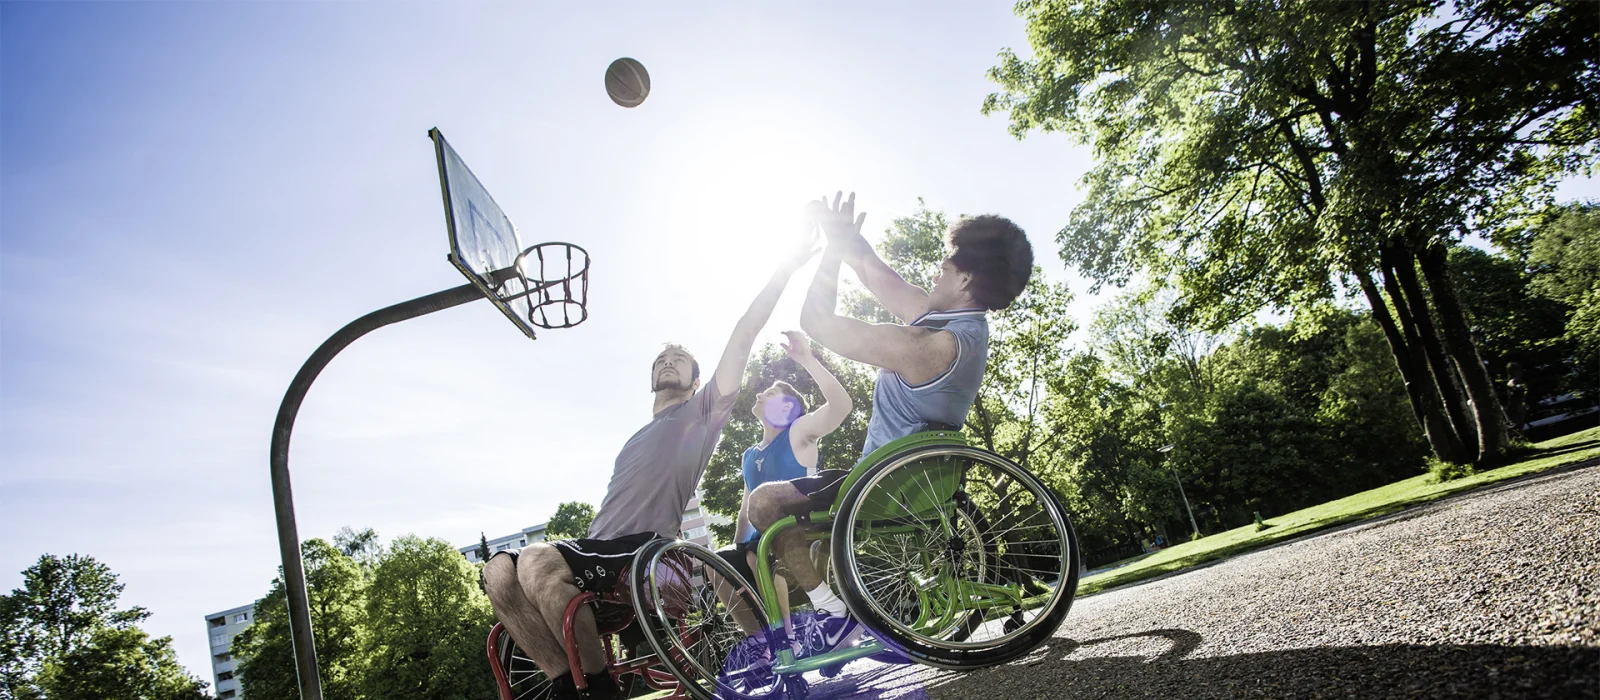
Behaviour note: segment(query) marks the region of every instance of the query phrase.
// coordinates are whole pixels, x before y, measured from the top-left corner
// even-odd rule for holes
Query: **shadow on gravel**
[[[1082,641],[1058,638],[1025,661],[969,674],[947,676],[932,682],[930,698],[1112,698],[1135,697],[1186,698],[1600,698],[1600,648],[1484,645],[1386,645],[1319,648],[1188,658],[1201,642],[1200,635],[1186,630],[1162,629],[1144,633]]]

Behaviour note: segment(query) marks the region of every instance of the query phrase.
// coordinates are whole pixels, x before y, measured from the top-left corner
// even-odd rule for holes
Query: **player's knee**
[[[517,573],[521,587],[531,600],[545,602],[566,593],[572,586],[573,574],[563,558],[553,545],[537,543],[524,549],[519,562]]]
[[[777,488],[786,484],[769,483],[759,486],[750,493],[747,514],[751,523],[757,530],[764,531],[782,517],[781,504]]]
[[[505,607],[507,596],[518,592],[517,562],[512,556],[493,556],[485,565],[480,575],[480,586],[496,609]]]

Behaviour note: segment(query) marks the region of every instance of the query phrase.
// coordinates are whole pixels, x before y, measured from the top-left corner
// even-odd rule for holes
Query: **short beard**
[[[693,380],[684,380],[680,378],[675,381],[670,379],[662,378],[658,378],[653,382],[652,393],[658,393],[664,391],[677,391],[681,392],[688,391],[693,388]]]

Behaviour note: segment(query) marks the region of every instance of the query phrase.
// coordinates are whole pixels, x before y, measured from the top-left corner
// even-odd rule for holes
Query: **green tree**
[[[580,502],[564,502],[559,505],[556,512],[546,523],[545,538],[549,540],[579,538],[587,537],[589,528],[597,513],[592,505]]]
[[[448,542],[409,535],[394,539],[384,559],[375,567],[367,595],[365,613],[370,632],[367,650],[367,673],[363,685],[366,697],[423,700],[478,700],[495,697],[494,681],[482,648],[494,620],[490,605],[478,586],[477,570]]]
[[[340,547],[315,537],[302,543],[302,552],[311,619],[324,696],[330,700],[355,700],[360,697],[367,667],[366,648],[370,625],[365,608],[369,573]],[[241,681],[241,697],[245,700],[272,700],[299,697],[298,681],[288,619],[286,594],[281,569],[266,595],[255,603],[253,624],[235,636],[232,647]]]
[[[1516,259],[1469,246],[1456,246],[1450,252],[1451,268],[1467,318],[1472,323],[1484,359],[1501,388],[1508,416],[1514,418],[1513,425],[1519,426],[1524,422],[1527,405],[1556,393],[1570,372],[1571,345],[1563,336],[1569,307],[1562,303],[1536,294],[1530,287],[1532,278]],[[1516,381],[1506,385],[1513,370],[1520,375]]]
[[[28,621],[23,616],[16,600],[11,595],[0,595],[0,698],[7,700],[30,700],[37,697],[39,692],[31,677],[33,671],[29,666],[33,658],[29,647]]]
[[[46,662],[37,682],[48,700],[201,700],[211,697],[205,691],[206,683],[190,675],[179,665],[169,637],[152,639],[138,627],[99,626],[65,653]]]
[[[354,561],[365,571],[369,572],[385,554],[381,539],[373,528],[365,528],[358,532],[345,525],[334,535],[333,544],[342,554]]]
[[[63,557],[47,554],[23,572],[23,585],[6,596],[0,596],[0,650],[5,654],[0,660],[0,681],[9,694],[20,699],[39,692],[31,679],[41,671],[46,662],[78,652],[100,628],[128,629],[147,618],[150,613],[139,607],[120,609],[117,602],[124,587],[109,567],[90,556],[74,554]]]
[[[1556,179],[1592,159],[1600,125],[1591,112],[1600,99],[1593,3],[1408,0],[1282,4],[1273,0],[1100,0],[1023,0],[1016,9],[1027,21],[1033,60],[1006,51],[990,74],[1005,90],[986,99],[984,112],[1007,111],[1018,137],[1034,129],[1068,131],[1094,144],[1098,162],[1087,178],[1088,196],[1058,236],[1064,259],[1100,284],[1125,284],[1138,274],[1182,291],[1179,315],[1218,329],[1262,309],[1312,306],[1345,289],[1360,289],[1382,330],[1432,448],[1443,460],[1494,462],[1504,447],[1504,420],[1448,273],[1447,241],[1475,228],[1494,228],[1511,213],[1538,201]]]
[[[1600,206],[1593,204],[1578,204],[1557,209],[1532,238],[1528,260],[1531,273],[1530,289],[1536,294],[1563,304],[1570,309],[1566,319],[1564,335],[1577,357],[1579,367],[1585,370],[1577,386],[1585,389],[1593,388],[1594,368],[1600,363]]]
[[[1409,405],[1380,331],[1366,315],[1325,305],[1306,309],[1287,324],[1246,326],[1222,336],[1186,331],[1169,318],[1170,296],[1128,294],[1102,308],[1091,325],[1088,351],[1069,358],[1065,371],[1051,382],[1059,403],[1047,416],[1051,432],[1062,442],[1067,479],[1061,490],[1074,514],[1090,565],[1121,557],[1145,535],[1185,533],[1190,527],[1173,478],[1181,479],[1202,530],[1246,524],[1256,509],[1270,514],[1298,508],[1419,473],[1426,448],[1409,416]],[[1165,458],[1156,450],[1165,443],[1176,446]]]
[[[47,554],[23,572],[23,586],[0,598],[0,695],[9,700],[72,700],[91,698],[113,700],[174,700],[205,697],[205,683],[187,674],[177,662],[169,638],[152,639],[136,625],[150,616],[143,608],[118,606],[123,586],[110,568],[90,556],[74,554],[62,557]]]
[[[1164,437],[1159,410],[1150,402],[1142,399],[1126,384],[1117,380],[1104,360],[1092,350],[1068,357],[1063,371],[1050,380],[1050,390],[1056,397],[1045,416],[1052,434],[1061,445],[1057,488],[1073,516],[1087,563],[1093,565],[1121,558],[1126,548],[1137,543],[1149,524],[1158,527],[1180,506],[1156,449]]]
[[[480,542],[477,551],[479,561],[487,561],[492,555],[485,534],[480,531]]]

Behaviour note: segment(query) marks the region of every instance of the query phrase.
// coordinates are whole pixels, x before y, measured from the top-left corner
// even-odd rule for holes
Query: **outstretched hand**
[[[818,246],[818,233],[816,221],[808,221],[803,234],[799,238],[791,251],[780,262],[780,269],[792,273],[804,265],[813,257],[823,249]]]
[[[866,214],[862,213],[857,215],[855,211],[855,193],[851,193],[847,199],[843,199],[843,191],[838,191],[831,205],[825,196],[809,205],[810,214],[820,227],[828,242],[829,246],[838,250],[848,258],[859,254],[867,245],[861,231]]]
[[[798,363],[803,363],[808,360],[814,360],[815,357],[811,349],[808,337],[801,331],[790,330],[782,332],[787,337],[787,342],[780,342],[781,346],[785,351],[790,359]]]

